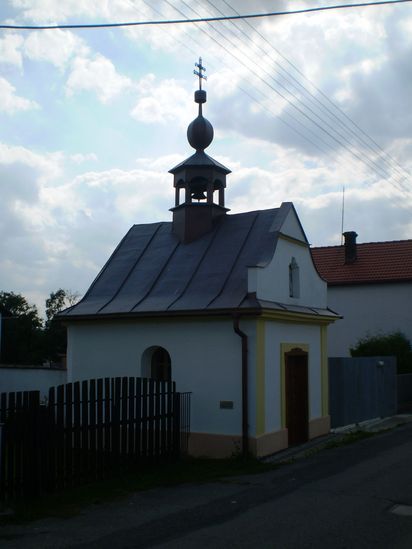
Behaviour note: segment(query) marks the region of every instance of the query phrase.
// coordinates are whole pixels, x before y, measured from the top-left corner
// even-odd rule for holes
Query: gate
[[[0,449],[0,499],[13,499],[22,496],[32,496],[104,478],[132,464],[143,464],[175,459],[184,451],[190,427],[190,393],[177,393],[174,382],[156,381],[148,379],[122,377],[83,381],[50,388],[47,402],[41,403],[39,391],[11,393],[2,393],[0,397],[0,425],[2,423]]]

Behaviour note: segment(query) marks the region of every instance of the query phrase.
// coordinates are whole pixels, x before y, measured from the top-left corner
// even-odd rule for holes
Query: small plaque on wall
[[[233,401],[220,401],[220,408],[223,409],[232,409],[234,408],[234,404]]]

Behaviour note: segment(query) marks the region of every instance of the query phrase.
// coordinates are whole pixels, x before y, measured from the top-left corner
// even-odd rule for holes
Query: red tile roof
[[[345,257],[344,246],[316,247],[311,249],[314,261],[320,275],[331,285],[360,284],[386,282],[412,281],[412,240],[364,243],[357,244],[357,260],[351,264],[345,264]]]

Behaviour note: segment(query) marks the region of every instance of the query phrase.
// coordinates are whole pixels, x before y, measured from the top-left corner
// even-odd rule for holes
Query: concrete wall
[[[329,356],[350,356],[349,347],[356,345],[357,341],[369,334],[373,335],[379,332],[385,333],[396,331],[402,331],[412,342],[412,309],[411,304],[412,284],[404,283],[397,284],[384,284],[334,287],[328,287],[328,304],[330,308],[343,315],[343,319],[330,326],[328,333],[328,340]]]
[[[169,352],[171,359],[172,379],[176,382],[178,391],[192,391],[191,426],[192,432],[241,435],[241,339],[233,330],[232,319],[219,320],[150,320],[126,322],[122,321],[73,324],[68,326],[68,351],[67,364],[70,381],[109,376],[141,376],[142,358],[146,349],[153,346],[162,346]],[[241,329],[248,333],[252,357],[255,344],[255,324],[250,321],[241,321]],[[233,401],[233,409],[220,409],[220,401]],[[251,382],[254,375],[250,372]]]
[[[396,357],[366,357],[344,358],[329,358],[330,415],[332,428],[347,425],[379,417],[387,417],[397,413],[397,390]]]
[[[0,366],[0,392],[28,391],[33,390],[39,390],[42,397],[46,396],[50,387],[66,383],[67,374],[66,370],[35,367],[31,368],[27,367],[18,367],[14,366],[10,367],[4,366]]]

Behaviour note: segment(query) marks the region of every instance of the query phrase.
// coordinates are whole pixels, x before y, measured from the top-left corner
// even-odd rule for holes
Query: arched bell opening
[[[225,196],[224,194],[225,182],[219,179],[215,179],[213,186],[214,186],[214,190],[218,190],[218,201],[215,201],[218,205],[224,207],[225,205]]]
[[[189,185],[190,195],[190,202],[196,201],[198,202],[203,201],[208,199],[208,191],[209,183],[207,179],[203,177],[196,177],[191,180]]]

